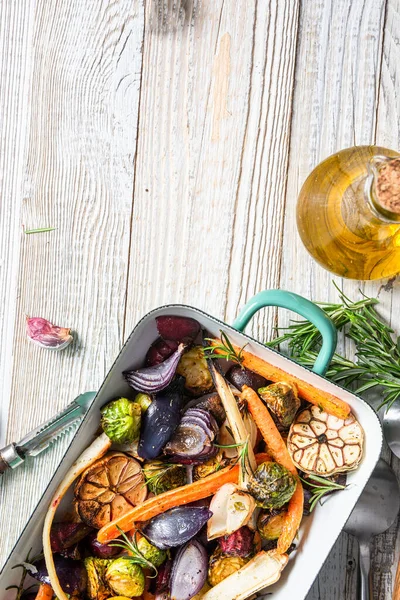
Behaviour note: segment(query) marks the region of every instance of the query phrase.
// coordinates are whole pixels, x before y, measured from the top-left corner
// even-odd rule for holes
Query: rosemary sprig
[[[162,466],[166,468],[160,468],[160,465],[154,465],[154,467],[151,466],[145,470],[144,474],[145,478],[143,485],[143,487],[149,485],[156,490],[160,484],[161,481],[168,472],[172,470],[182,466],[181,464],[177,463],[164,463]],[[150,473],[154,471],[154,475]],[[150,476],[147,476],[149,472]]]
[[[153,563],[147,559],[145,557],[139,549],[137,542],[137,532],[136,530],[134,536],[131,541],[124,532],[117,526],[118,531],[123,539],[119,539],[109,544],[110,546],[117,547],[121,548],[130,552],[129,556],[122,557],[130,561],[135,564],[137,564],[143,568],[147,568],[153,570],[154,574],[153,577],[156,577],[158,573],[157,569]]]
[[[38,228],[29,230],[25,230],[24,233],[28,235],[31,234],[41,233],[46,232],[50,232],[56,230],[56,228],[54,227],[46,227],[44,228]]]
[[[307,480],[300,477],[301,481],[307,486],[311,489],[312,494],[309,505],[310,514],[312,512],[318,502],[321,502],[322,498],[328,494],[332,493],[337,491],[346,489],[347,485],[342,485],[328,479],[323,478],[316,475],[308,475]],[[316,482],[311,484],[310,480]]]
[[[385,405],[389,408],[400,396],[400,341],[393,338],[393,331],[390,327],[380,316],[375,307],[379,301],[375,298],[366,298],[354,303],[339,290],[341,304],[318,303],[332,319],[339,330],[343,330],[346,337],[354,343],[356,352],[356,363],[338,354],[334,356],[326,376],[346,387],[351,387],[358,394],[374,388],[380,388],[382,395],[381,407]],[[289,354],[300,363],[309,368],[313,365],[321,345],[321,338],[319,333],[313,325],[306,321],[296,321],[285,329],[285,333],[266,345],[275,347],[285,342],[288,348]]]
[[[234,348],[229,338],[226,333],[220,330],[221,336],[221,344],[211,345],[204,348],[204,351],[206,355],[206,358],[215,358],[219,359],[224,358],[228,361],[231,361],[241,365],[243,361],[243,350],[247,344],[246,344],[237,352]],[[205,338],[205,340],[211,342],[216,341],[212,338]],[[221,352],[216,352],[217,349]]]
[[[35,557],[32,559],[30,559],[30,555],[32,550],[32,547],[28,553],[26,558],[24,562],[13,566],[11,569],[22,568],[22,572],[21,579],[19,585],[11,585],[5,588],[5,590],[16,589],[16,595],[15,600],[20,600],[25,590],[24,587],[25,580],[28,573],[27,565],[35,562],[40,557]],[[28,589],[30,589],[35,586],[31,585]]]

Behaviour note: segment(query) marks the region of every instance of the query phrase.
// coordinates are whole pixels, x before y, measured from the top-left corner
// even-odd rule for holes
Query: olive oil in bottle
[[[390,277],[400,273],[400,153],[380,147],[372,146],[360,146],[343,150],[331,156],[317,166],[308,177],[301,190],[297,207],[297,224],[301,239],[309,252],[323,267],[338,275],[352,279],[369,280]]]

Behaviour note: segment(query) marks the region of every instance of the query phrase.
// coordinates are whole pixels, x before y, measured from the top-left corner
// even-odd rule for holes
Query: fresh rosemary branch
[[[244,346],[237,352],[234,348],[227,334],[220,330],[221,336],[221,342],[220,344],[208,346],[203,349],[206,354],[206,358],[215,358],[219,359],[224,358],[228,361],[231,361],[241,365],[243,361],[243,352]],[[206,341],[212,342],[215,340],[212,338],[205,338]],[[221,351],[217,353],[216,350]]]
[[[311,494],[312,494],[309,505],[310,514],[312,512],[318,502],[326,495],[337,491],[346,489],[347,486],[339,484],[328,479],[323,478],[316,475],[309,474],[307,480],[300,478],[303,483],[311,489]],[[310,480],[314,482],[316,483],[311,483]]]
[[[375,308],[379,301],[374,298],[365,298],[354,303],[338,289],[341,304],[318,303],[332,319],[339,330],[344,330],[345,336],[354,342],[356,351],[356,363],[338,354],[335,354],[326,376],[346,387],[352,387],[356,393],[361,393],[374,388],[380,388],[382,395],[381,406],[385,405],[389,408],[400,396],[400,341],[393,339],[393,331],[381,318]],[[296,321],[286,328],[285,332],[267,345],[271,347],[275,347],[283,343],[287,343],[289,354],[300,363],[310,368],[314,363],[321,345],[321,337],[315,326],[306,321]]]
[[[119,539],[119,540],[109,544],[110,546],[117,547],[121,548],[130,552],[130,556],[124,556],[125,559],[144,568],[148,568],[154,570],[154,577],[157,576],[158,572],[155,566],[152,562],[145,558],[141,551],[139,550],[136,537],[138,532],[136,531],[131,541],[124,532],[117,526],[120,534],[123,539]]]

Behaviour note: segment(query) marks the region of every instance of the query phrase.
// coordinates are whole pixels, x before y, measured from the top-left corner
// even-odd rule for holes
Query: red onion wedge
[[[156,393],[167,387],[174,377],[179,360],[186,347],[182,342],[172,355],[163,362],[150,367],[141,368],[137,370],[125,371],[123,374],[128,384],[133,388],[138,391],[146,393]]]
[[[165,315],[156,317],[156,323],[158,331],[161,337],[166,340],[172,340],[177,342],[192,343],[200,331],[200,324],[194,319],[187,317],[168,315]]]
[[[176,351],[178,347],[178,343],[172,340],[163,340],[162,338],[158,338],[150,347],[146,355],[145,364],[146,367],[151,366],[162,363],[168,358]]]
[[[196,540],[192,540],[181,548],[178,552],[173,563],[170,586],[171,600],[189,600],[195,596],[202,588],[207,578],[208,558],[207,552],[200,542]]]

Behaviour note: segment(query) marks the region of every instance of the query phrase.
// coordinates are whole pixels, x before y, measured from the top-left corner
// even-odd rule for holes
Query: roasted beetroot
[[[86,591],[87,579],[87,574],[83,562],[65,558],[55,553],[54,558],[55,567],[60,583],[61,587],[65,593],[74,596],[81,596]],[[50,584],[50,580],[44,558],[34,563],[34,570],[27,566],[27,570],[30,575],[40,582]]]
[[[227,555],[231,555],[245,557],[251,554],[253,547],[254,535],[248,527],[244,526],[229,535],[218,538],[218,541],[222,552]]]
[[[158,568],[158,572],[156,580],[156,594],[169,593],[169,588],[172,566],[172,560],[167,560]]]
[[[168,358],[177,350],[178,344],[175,340],[163,340],[162,338],[158,338],[150,347],[147,353],[145,362],[146,366],[153,366],[161,363]]]
[[[255,391],[262,387],[266,386],[269,382],[263,377],[254,372],[239,365],[233,365],[226,374],[226,379],[238,389],[241,390],[244,385],[251,387]]]
[[[91,532],[92,528],[83,523],[63,522],[65,523],[59,523],[53,524],[50,537],[51,541],[51,548],[53,552],[60,553],[62,554],[67,549],[74,546]]]
[[[159,334],[164,340],[171,340],[188,344],[193,342],[200,330],[200,324],[195,320],[191,318],[178,316],[165,315],[163,316],[156,317],[156,323]]]
[[[86,541],[88,549],[90,554],[98,558],[103,558],[105,559],[110,558],[120,553],[121,549],[115,546],[100,543],[97,539],[97,531],[93,531],[88,537]]]

